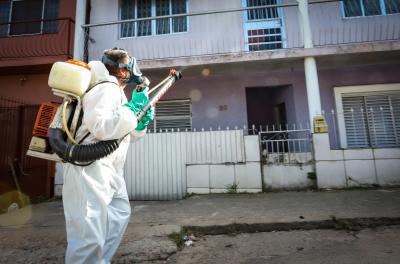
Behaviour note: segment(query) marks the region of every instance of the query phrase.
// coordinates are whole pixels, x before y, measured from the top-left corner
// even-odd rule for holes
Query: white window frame
[[[41,21],[41,25],[40,32],[36,33],[24,34],[10,35],[11,25],[12,24],[8,24],[7,36],[14,36],[12,37],[22,36],[37,35],[44,34],[43,31],[44,23],[45,22]],[[16,2],[29,1],[27,0],[11,0],[10,3],[9,16],[8,23],[12,23],[11,19],[12,17],[13,7],[13,3]],[[42,5],[41,20],[45,19],[44,18],[45,8],[46,0],[43,0]]]
[[[400,13],[395,13],[387,14],[384,0],[379,0],[380,2],[380,6],[381,14],[377,15],[365,15],[365,9],[364,4],[362,0],[357,0],[360,2],[361,12],[361,16],[347,16],[345,15],[344,2],[340,0],[340,4],[342,16],[345,19],[362,18],[366,17],[383,16],[395,15],[399,15]]]
[[[342,95],[351,93],[354,94],[360,93],[381,92],[400,91],[400,83],[396,83],[394,84],[380,84],[368,85],[350,86],[346,86],[334,87],[334,93],[337,117],[338,126],[339,132],[340,144],[341,148],[347,148],[347,137],[346,133],[344,116],[343,112],[343,108]]]
[[[173,32],[172,27],[172,19],[169,19],[170,29],[170,33],[161,34],[157,34],[156,24],[156,20],[151,20],[151,33],[150,35],[142,36],[137,36],[137,27],[138,23],[134,21],[135,25],[135,34],[134,36],[122,37],[121,34],[121,26],[119,25],[118,33],[119,39],[141,38],[143,38],[155,36],[165,36],[181,34],[185,34],[189,32],[189,18],[190,17],[186,16],[186,31],[178,32]],[[156,0],[151,0],[151,17],[155,17],[156,15]],[[119,20],[122,20],[121,11],[121,1],[119,1],[118,4],[118,12]],[[134,8],[135,18],[137,18],[137,0],[131,0],[134,1]],[[189,13],[189,0],[186,0],[186,14]],[[169,0],[170,10],[170,14],[172,11],[172,1],[174,0]]]

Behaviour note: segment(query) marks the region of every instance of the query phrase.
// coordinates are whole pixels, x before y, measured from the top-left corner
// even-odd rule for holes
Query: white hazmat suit
[[[134,140],[144,135],[145,132],[138,132],[134,130],[137,126],[136,115],[129,109],[122,106],[127,100],[123,89],[119,87],[117,79],[109,74],[103,63],[96,61],[90,62],[92,74],[92,88],[83,96],[82,105],[84,113],[82,123],[77,133],[76,140],[80,141],[90,132],[88,136],[83,140],[82,144],[86,144],[101,141],[121,138],[130,132],[117,150],[108,156],[97,161],[88,166],[82,167],[66,163],[64,169],[63,201],[66,223],[68,245],[65,258],[67,264],[94,263],[104,264],[110,262],[120,243],[130,218],[131,210],[123,176],[123,170],[125,159],[129,145],[130,137]]]

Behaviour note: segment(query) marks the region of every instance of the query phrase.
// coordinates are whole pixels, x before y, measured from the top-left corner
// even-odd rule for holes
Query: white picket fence
[[[243,130],[223,130],[218,131],[182,132],[155,133],[149,134],[137,142],[131,144],[128,153],[124,171],[124,175],[126,182],[128,193],[131,200],[168,200],[181,199],[186,193],[186,165],[201,164],[215,164],[238,163],[245,162],[244,137]]]

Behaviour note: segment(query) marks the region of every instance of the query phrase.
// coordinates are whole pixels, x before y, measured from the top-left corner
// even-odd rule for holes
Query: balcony
[[[90,26],[86,28],[88,40],[86,48],[90,60],[101,58],[103,50],[116,46],[124,48],[131,52],[141,63],[142,69],[166,67],[164,65],[179,66],[188,66],[205,64],[265,60],[299,58],[307,56],[318,56],[400,50],[400,13],[358,17],[346,17],[343,12],[341,1],[318,2],[309,4],[309,13],[314,49],[304,49],[299,20],[298,5],[293,1],[287,1],[292,3],[245,11],[230,10],[211,12],[202,12],[195,10],[191,10],[195,15],[188,14],[187,30],[179,33],[160,34],[159,32],[168,32],[173,22],[165,23],[169,18],[154,19],[150,22],[141,19],[127,23],[119,22]],[[166,30],[159,27],[167,25]],[[143,37],[143,32],[149,33]]]
[[[74,20],[70,18],[59,18],[57,19],[35,20],[6,23],[0,23],[0,67],[7,67],[50,64],[58,60],[64,60],[72,57],[73,49]]]

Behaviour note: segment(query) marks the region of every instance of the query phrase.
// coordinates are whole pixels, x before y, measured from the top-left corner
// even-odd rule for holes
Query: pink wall
[[[400,63],[394,64],[390,64],[357,66],[350,66],[343,68],[335,68],[319,70],[320,91],[321,95],[322,106],[327,112],[335,108],[333,87],[340,86],[362,85],[375,84],[396,83],[400,83]]]
[[[50,88],[47,86],[48,74],[32,74],[28,75],[14,75],[0,76],[1,89],[0,90],[0,96],[4,97],[11,98],[31,104],[39,104],[45,101],[60,101],[59,97],[55,97],[52,93]]]
[[[72,55],[74,30],[75,24],[71,21],[75,19],[75,13],[76,1],[65,0],[61,0],[59,4],[59,18],[66,18],[58,21],[58,32],[49,34],[40,34],[21,36],[0,37],[0,48],[0,72],[2,67],[31,65],[50,64],[58,60],[65,60]]]
[[[262,87],[288,85],[293,85],[292,91],[286,91],[293,96],[292,108],[288,110],[288,120],[303,120],[308,117],[302,114],[307,111],[304,72],[301,70],[289,70],[261,72],[254,71],[244,72],[229,72],[225,74],[221,74],[213,75],[213,71],[209,76],[205,77],[201,73],[188,76],[184,76],[163,99],[192,99],[193,127],[198,129],[219,126],[223,127],[230,126],[230,127],[247,125],[247,111],[245,91],[246,87]],[[151,80],[153,85],[159,81],[159,78],[154,78],[151,73],[144,72]],[[227,105],[227,111],[219,111],[219,105]],[[296,113],[293,108],[300,111]],[[130,90],[127,94],[131,94]]]
[[[218,127],[247,125],[246,101],[245,92],[245,87],[261,87],[287,85],[292,85],[292,90],[288,89],[276,96],[277,100],[285,101],[287,106],[288,123],[308,123],[308,110],[304,71],[300,68],[295,70],[289,69],[262,72],[258,71],[232,72],[228,70],[223,74],[203,76],[199,73],[186,76],[180,81],[167,94],[163,99],[183,99],[192,98],[193,127],[198,128]],[[400,64],[377,64],[373,65],[367,65],[327,68],[318,70],[319,76],[322,108],[329,111],[334,107],[333,87],[338,86],[400,82]],[[159,79],[148,73],[149,77],[155,85]],[[227,111],[219,111],[218,105],[227,105]],[[127,94],[132,93],[127,90]]]

